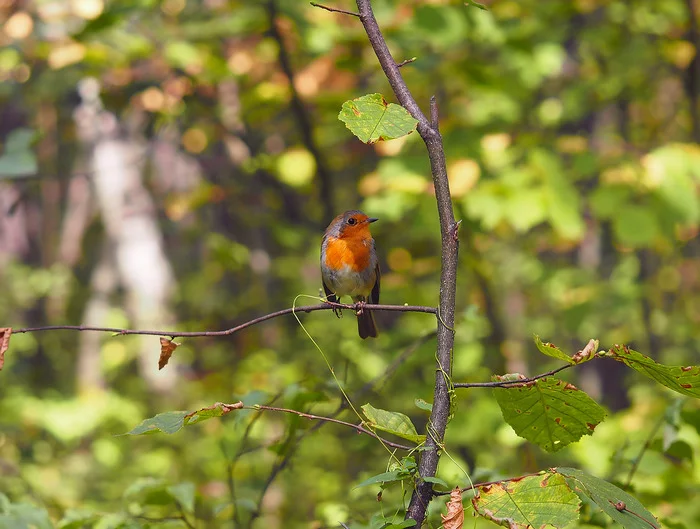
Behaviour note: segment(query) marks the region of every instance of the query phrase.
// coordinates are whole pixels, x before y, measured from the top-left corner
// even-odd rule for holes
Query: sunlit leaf
[[[90,527],[101,518],[101,516],[91,511],[69,509],[58,523],[58,529],[82,529],[86,527]]]
[[[167,59],[170,64],[176,67],[185,68],[201,63],[203,54],[202,51],[189,42],[180,40],[174,40],[166,44],[164,51],[165,58]]]
[[[556,472],[567,478],[569,485],[577,492],[589,498],[608,515],[627,529],[660,529],[660,525],[654,516],[646,510],[642,504],[634,497],[617,487],[605,481],[576,469],[561,467],[556,469]]]
[[[243,407],[242,401],[234,404],[217,403],[213,405],[190,413],[185,416],[185,424],[187,425],[194,424],[212,418],[220,417],[230,412],[235,409],[239,409]]]
[[[499,524],[512,529],[519,529],[548,527],[563,528],[577,520],[580,501],[562,476],[549,472],[540,475],[478,487],[479,493],[471,501],[477,513]]]
[[[678,221],[686,223],[696,223],[700,217],[700,202],[695,192],[697,167],[700,163],[700,148],[695,144],[673,144],[666,145],[651,152],[642,159],[642,164],[645,170],[645,183],[652,188],[674,214]]]
[[[417,443],[421,443],[425,440],[425,436],[417,434],[415,427],[409,418],[405,415],[401,413],[388,411],[375,408],[369,404],[364,404],[362,409],[368,421],[367,423],[371,428],[381,430]]]
[[[166,490],[177,502],[182,508],[185,513],[194,513],[195,491],[195,484],[187,482],[185,483],[181,483],[174,485],[168,486]]]
[[[654,213],[649,207],[635,204],[628,204],[619,209],[613,217],[613,228],[616,236],[622,244],[628,245],[634,247],[644,247],[649,245],[659,233],[659,226]]]
[[[472,6],[485,11],[489,9],[485,6],[486,5],[480,3],[473,0],[467,0],[464,5],[471,6]]]
[[[221,417],[235,409],[239,409],[243,408],[243,403],[239,402],[234,404],[217,403],[211,406],[197,410],[193,412],[177,411],[165,412],[145,420],[125,435],[138,435],[162,432],[168,434],[173,434],[180,430],[183,426],[195,424],[202,421],[217,417]]]
[[[499,388],[494,388],[494,394],[506,421],[519,435],[548,451],[554,452],[579,439],[584,435],[591,435],[596,427],[605,417],[605,411],[585,393],[574,386],[555,378],[545,378],[536,381]]]
[[[535,335],[534,337],[535,343],[538,349],[544,354],[551,357],[562,360],[572,365],[574,362],[571,357],[566,354],[553,344],[546,342],[542,342],[539,336]]]
[[[432,476],[426,476],[421,479],[426,482],[431,483],[443,486],[443,487],[447,488],[450,486],[445,481],[439,478]]]
[[[393,470],[393,471],[382,473],[371,477],[363,481],[359,484],[354,487],[357,488],[375,484],[382,484],[400,481],[410,476],[400,470]]]
[[[194,513],[195,489],[195,484],[186,482],[173,485],[169,485],[165,480],[148,477],[139,479],[132,483],[123,493],[124,498],[129,499],[138,498],[141,503],[152,505],[167,505],[176,502],[185,513]]]
[[[505,203],[504,216],[509,223],[520,233],[526,232],[547,219],[547,209],[545,193],[540,187],[535,189],[523,189],[510,194]]]
[[[140,435],[160,432],[172,434],[178,431],[184,426],[185,418],[189,412],[185,411],[171,411],[161,413],[153,417],[144,420],[137,426],[127,433],[127,435]]]
[[[417,398],[413,401],[417,408],[418,408],[425,411],[432,412],[432,403],[430,403],[422,399]]]
[[[348,129],[363,142],[371,144],[378,141],[394,139],[410,133],[415,129],[418,122],[401,106],[393,103],[387,103],[382,94],[370,94],[344,103],[338,118],[345,123]]]
[[[630,198],[632,192],[630,187],[618,184],[614,185],[602,185],[594,189],[591,194],[590,199],[591,210],[598,219],[609,219],[613,217]]]
[[[584,233],[585,226],[580,210],[580,204],[579,192],[565,176],[557,162],[556,169],[547,172],[550,223],[561,237],[571,240],[580,240]]]
[[[11,503],[8,497],[0,492],[0,529],[53,529],[53,524],[45,508],[26,503]]]
[[[144,477],[136,480],[124,490],[123,495],[124,498],[129,498],[144,494],[155,490],[162,489],[166,486],[166,482],[162,479],[150,477]]]
[[[617,345],[604,354],[625,364],[648,377],[677,392],[691,397],[700,398],[700,366],[669,366],[658,363],[646,356],[623,345]]]

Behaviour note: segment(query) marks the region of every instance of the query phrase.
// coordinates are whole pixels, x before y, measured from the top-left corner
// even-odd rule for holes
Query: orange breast
[[[346,265],[354,271],[361,271],[367,268],[370,262],[370,250],[362,238],[343,239],[333,238],[329,238],[326,246],[325,265],[334,270],[340,270]]]

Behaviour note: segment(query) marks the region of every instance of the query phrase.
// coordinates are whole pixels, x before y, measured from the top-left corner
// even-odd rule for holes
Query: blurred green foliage
[[[100,80],[102,103],[143,144],[149,163],[166,137],[195,162],[202,176],[191,188],[160,184],[147,162],[147,180],[175,276],[177,327],[184,330],[220,330],[319,294],[318,247],[330,214],[358,207],[382,220],[372,226],[382,262],[382,303],[437,305],[440,239],[427,157],[417,134],[367,147],[356,140],[336,117],[344,102],[369,93],[391,94],[358,21],[293,0],[275,2],[152,0],[61,2],[38,0],[0,5],[0,185],[4,219],[0,233],[0,325],[17,327],[81,323],[106,230],[91,217],[76,262],[66,262],[60,251],[72,175],[85,173],[85,150],[75,135],[76,83],[89,76]],[[487,381],[493,373],[540,373],[559,365],[539,354],[530,339],[534,332],[571,354],[596,337],[604,350],[622,342],[667,365],[700,364],[700,267],[698,179],[700,175],[700,73],[697,6],[682,0],[488,1],[486,11],[462,2],[377,0],[372,3],[396,61],[418,57],[401,71],[422,108],[437,93],[456,215],[463,220],[453,381]],[[0,527],[286,527],[337,527],[340,520],[355,529],[400,522],[411,491],[393,482],[377,503],[378,486],[355,487],[373,475],[398,471],[387,451],[373,439],[338,425],[314,423],[299,417],[243,410],[185,428],[173,435],[118,436],[158,413],[200,409],[219,402],[274,405],[359,422],[346,407],[326,363],[294,318],[269,321],[226,338],[184,339],[166,369],[177,371],[176,391],[155,393],[137,370],[138,339],[103,335],[99,345],[104,387],[82,387],[78,380],[79,333],[62,331],[13,335],[0,381]],[[699,525],[700,407],[612,361],[597,360],[563,375],[606,406],[610,414],[591,434],[551,455],[515,436],[489,390],[457,390],[438,477],[451,487],[515,476],[558,465],[574,466],[626,488],[670,528],[691,528]],[[431,403],[434,374],[433,318],[424,314],[379,314],[380,338],[360,342],[350,315],[339,321],[326,311],[298,315],[355,404],[403,413],[424,433],[428,415],[415,399]],[[125,299],[117,291],[103,325],[129,327]],[[583,504],[581,528],[611,525],[594,505]],[[438,527],[444,501],[430,504],[430,527]],[[491,521],[467,518],[471,527],[492,527]],[[294,83],[279,60],[285,52]],[[338,8],[353,9],[352,2],[333,2]]]

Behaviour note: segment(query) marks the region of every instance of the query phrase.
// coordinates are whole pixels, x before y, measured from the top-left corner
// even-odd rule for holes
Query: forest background
[[[227,328],[319,295],[318,253],[322,231],[333,216],[354,207],[380,219],[373,227],[383,272],[382,303],[437,306],[439,290],[440,236],[428,161],[418,134],[372,145],[361,144],[337,118],[343,102],[373,92],[395,101],[358,20],[293,0],[258,2],[212,0],[38,1],[2,0],[0,9],[0,325],[14,328],[74,324],[130,328],[215,330]],[[437,95],[455,215],[461,221],[453,381],[488,381],[493,373],[537,374],[560,365],[536,351],[533,333],[573,354],[594,337],[606,348],[622,342],[667,365],[700,364],[700,246],[697,235],[700,218],[700,111],[699,4],[692,0],[491,1],[481,8],[459,1],[374,1],[373,7],[396,61],[411,60],[400,70],[424,111],[432,94]],[[43,525],[72,518],[98,526],[325,527],[380,527],[407,502],[406,489],[389,486],[377,504],[378,485],[355,488],[364,479],[387,470],[387,452],[374,440],[345,427],[247,410],[187,428],[174,435],[118,436],[159,412],[199,409],[220,401],[271,404],[330,416],[342,401],[325,361],[295,318],[288,315],[226,337],[184,339],[165,370],[158,371],[159,338],[62,331],[14,334],[0,381],[0,507],[19,506]],[[628,487],[667,527],[696,527],[700,522],[697,458],[700,454],[700,408],[614,362],[601,360],[563,375],[607,407],[608,419],[580,441],[552,455],[514,435],[489,389],[457,391],[438,477],[451,486],[502,478],[560,465],[571,466]],[[328,310],[298,316],[356,402],[407,414],[422,432],[428,416],[415,402],[432,401],[435,319],[427,314],[377,313],[381,337],[361,342],[351,314],[338,321]],[[579,526],[604,526],[611,522],[592,513]],[[431,503],[431,525],[436,528],[444,502]],[[492,527],[491,521],[469,519],[470,527]]]

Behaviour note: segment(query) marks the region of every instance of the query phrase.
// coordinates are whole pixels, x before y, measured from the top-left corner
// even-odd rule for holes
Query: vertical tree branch
[[[332,180],[331,173],[326,165],[325,160],[313,136],[313,127],[308,113],[294,85],[294,73],[291,65],[291,61],[282,36],[276,24],[277,13],[276,0],[269,0],[268,5],[268,11],[271,35],[279,45],[279,60],[281,68],[290,83],[291,107],[298,122],[304,145],[315,159],[317,168],[317,176],[319,181],[320,199],[323,206],[324,219],[320,223],[323,227],[335,217],[335,209],[332,190]]]
[[[420,476],[435,476],[440,456],[439,449],[443,439],[450,413],[451,363],[454,340],[454,325],[459,224],[455,222],[450,194],[443,143],[438,127],[438,109],[435,97],[431,99],[430,120],[424,115],[407,86],[389,50],[373,13],[370,0],[356,0],[361,21],[381,66],[398,100],[418,122],[417,130],[426,145],[430,161],[440,223],[442,246],[439,311],[437,327],[437,363],[433,406],[429,422],[426,450],[422,452],[419,464]],[[428,504],[433,496],[432,484],[423,481],[416,485],[405,517],[416,520],[418,528],[422,525]]]
[[[700,29],[698,25],[697,9],[693,0],[685,0],[686,7],[689,19],[689,23],[688,40],[694,45],[696,52],[693,58],[687,68],[686,73],[685,87],[689,100],[691,120],[691,131],[692,137],[695,142],[700,142],[700,110],[698,107],[698,93],[700,89],[700,57],[698,57],[698,53],[700,42]]]

